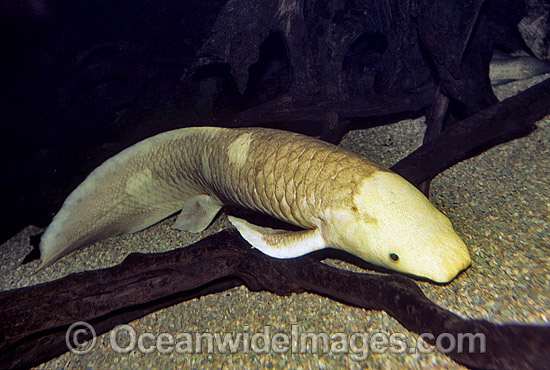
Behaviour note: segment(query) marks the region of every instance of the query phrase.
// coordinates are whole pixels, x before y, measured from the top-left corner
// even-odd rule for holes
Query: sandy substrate
[[[473,260],[472,267],[447,286],[418,282],[426,295],[436,303],[465,318],[480,318],[500,323],[507,322],[550,324],[550,116],[537,123],[538,129],[527,137],[498,146],[474,158],[462,162],[441,174],[432,182],[431,201],[447,215],[468,246]],[[301,294],[281,297],[268,293],[256,293],[240,287],[225,292],[196,299],[157,312],[130,323],[138,335],[147,332],[157,337],[164,332],[175,337],[179,334],[214,333],[244,334],[267,333],[271,338],[280,331],[290,337],[292,332],[342,334],[349,340],[356,333],[391,335],[404,332],[408,346],[414,346],[418,333],[411,333],[385,313],[354,308],[311,294]],[[406,367],[415,369],[438,368],[463,368],[441,353],[374,353],[357,342],[357,347],[347,347],[347,353],[317,351],[310,345],[285,351],[264,353],[260,340],[258,348],[245,349],[241,345],[234,354],[215,346],[211,352],[203,344],[202,353],[179,353],[174,351],[143,353],[137,348],[124,355],[113,351],[108,333],[99,337],[95,348],[86,355],[65,354],[41,366],[47,368],[59,367],[116,368],[123,366],[153,366],[159,368],[239,367],[248,368],[380,368]],[[119,263],[131,252],[158,252],[185,246],[229,226],[223,214],[202,234],[191,234],[170,229],[175,218],[168,219],[140,233],[112,238],[71,254],[44,271],[34,275],[38,261],[22,267],[17,266],[31,248],[27,238],[41,230],[30,226],[0,247],[0,290],[12,289],[60,278],[74,272],[112,266]],[[341,144],[389,167],[420,145],[424,128],[423,119],[367,130],[350,132]],[[500,98],[515,93],[526,85],[541,81],[540,77],[527,82],[519,82],[501,87],[497,92]],[[358,269],[338,261],[325,261],[343,268]],[[119,343],[124,347],[128,342],[128,336],[121,336]]]

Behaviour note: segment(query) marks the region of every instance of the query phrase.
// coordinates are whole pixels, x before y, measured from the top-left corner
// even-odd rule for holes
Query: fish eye
[[[390,253],[390,255],[389,255],[391,260],[396,261],[400,260],[399,259],[399,256],[395,253]]]

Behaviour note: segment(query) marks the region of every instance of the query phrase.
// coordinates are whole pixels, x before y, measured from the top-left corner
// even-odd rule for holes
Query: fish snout
[[[448,283],[451,281],[471,265],[471,257],[465,245],[461,242],[462,245],[460,245],[451,251],[447,250],[442,250],[442,253],[436,259],[436,263],[426,265],[426,269],[423,274],[423,276],[437,283]]]

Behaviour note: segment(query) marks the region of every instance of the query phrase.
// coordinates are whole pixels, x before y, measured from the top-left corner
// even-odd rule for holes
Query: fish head
[[[393,172],[380,170],[360,182],[353,194],[352,206],[348,208],[337,205],[328,209],[325,216],[327,220],[324,234],[328,244],[344,250],[374,264],[393,270],[445,284],[450,281],[471,264],[471,260],[467,247],[455,231],[448,218],[435,208],[425,196],[411,184]]]

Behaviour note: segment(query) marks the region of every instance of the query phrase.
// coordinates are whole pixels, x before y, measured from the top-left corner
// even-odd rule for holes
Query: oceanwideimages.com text
[[[293,324],[290,333],[277,331],[269,325],[264,326],[262,331],[253,332],[248,325],[238,332],[217,332],[173,333],[165,332],[157,334],[147,332],[138,334],[131,325],[119,325],[109,333],[109,344],[113,351],[123,354],[136,350],[145,354],[153,353],[168,354],[173,352],[186,354],[209,353],[207,354],[224,353],[253,352],[257,354],[272,353],[291,353],[295,354],[314,353],[348,354],[353,361],[365,361],[371,353],[381,354],[389,351],[393,353],[430,353],[437,351],[444,353],[455,351],[459,353],[485,353],[486,339],[483,333],[460,333],[453,335],[444,332],[436,337],[430,333],[421,334],[417,339],[404,333],[364,332],[347,333],[343,332],[329,333],[302,332],[299,325]],[[73,353],[82,354],[90,352],[95,345],[97,339],[92,326],[84,322],[79,322],[72,325],[66,332],[66,344]],[[435,342],[435,346],[427,344],[426,340]],[[93,338],[86,340],[81,339],[86,335]]]

